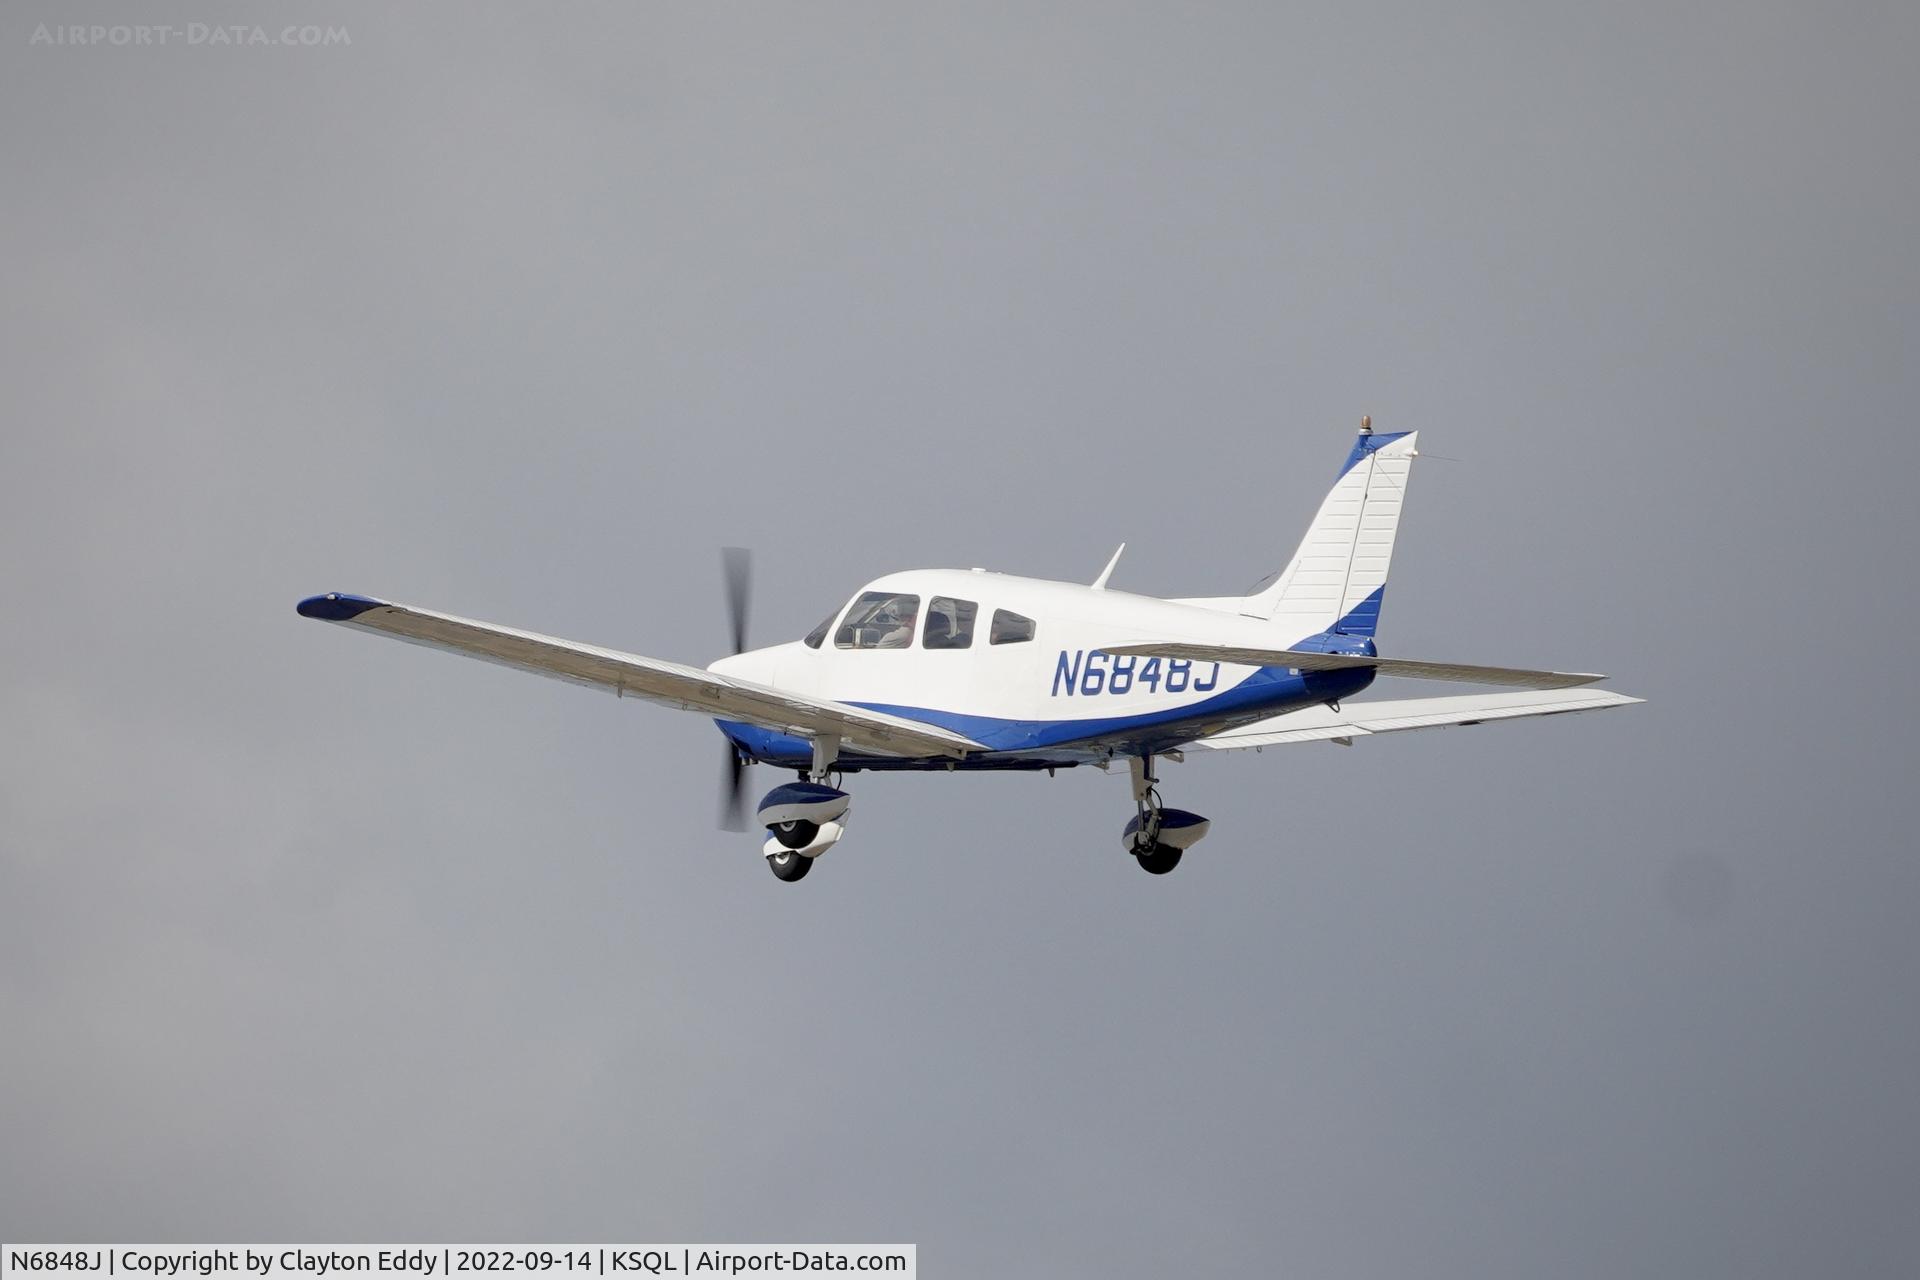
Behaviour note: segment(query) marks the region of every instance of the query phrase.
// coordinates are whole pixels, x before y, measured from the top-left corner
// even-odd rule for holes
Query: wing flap
[[[309,598],[298,605],[299,614],[538,674],[723,719],[746,722],[804,737],[835,736],[857,750],[888,755],[963,755],[983,748],[964,736],[904,718],[776,688],[685,665],[365,597],[335,594]]]
[[[1318,740],[1343,739],[1416,729],[1467,726],[1490,721],[1579,712],[1636,704],[1645,700],[1607,690],[1563,689],[1416,699],[1348,702],[1338,711],[1322,706],[1289,713],[1197,740],[1188,745],[1221,751]]]
[[[1542,690],[1576,687],[1606,679],[1602,674],[1548,671],[1302,651],[1188,643],[1128,644],[1102,650],[1111,654],[1184,659],[1264,667],[1285,667],[1300,671],[1330,671],[1372,667],[1379,675],[1428,680],[1498,685]]]

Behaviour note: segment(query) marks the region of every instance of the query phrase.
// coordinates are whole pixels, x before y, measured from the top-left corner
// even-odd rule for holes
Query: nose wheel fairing
[[[756,812],[761,825],[771,828],[783,824],[799,822],[822,825],[841,818],[850,807],[851,795],[824,783],[809,781],[797,781],[776,786],[761,801]]]

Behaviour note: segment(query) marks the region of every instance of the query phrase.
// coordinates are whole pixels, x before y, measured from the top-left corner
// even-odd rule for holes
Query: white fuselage
[[[1109,656],[1104,648],[1167,641],[1286,648],[1305,637],[1276,635],[1272,622],[1231,612],[1235,598],[1204,604],[1160,599],[1083,585],[970,570],[915,570],[888,575],[864,586],[832,620],[853,617],[861,601],[881,592],[910,597],[919,605],[909,640],[895,630],[892,648],[856,647],[871,635],[828,624],[817,647],[793,641],[713,662],[709,669],[808,695],[880,710],[952,729],[980,742],[1002,758],[981,765],[1110,758],[1118,743],[1168,745],[1300,706],[1346,696],[1367,683],[1361,672],[1302,677],[1285,669]],[[755,757],[791,764],[807,755],[805,742],[768,731],[724,723],[729,736]],[[928,648],[929,617],[938,601],[973,606],[971,635],[965,647]],[[995,641],[995,619],[1004,613],[1031,624],[1030,638]]]

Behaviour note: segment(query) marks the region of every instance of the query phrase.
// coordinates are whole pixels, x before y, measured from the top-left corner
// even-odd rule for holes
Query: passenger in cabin
[[[936,596],[929,603],[923,641],[925,649],[965,649],[971,646],[975,618],[978,607],[976,602]]]

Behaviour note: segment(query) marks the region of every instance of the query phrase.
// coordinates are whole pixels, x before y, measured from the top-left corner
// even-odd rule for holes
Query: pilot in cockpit
[[[919,611],[919,598],[914,594],[872,591],[863,594],[848,611],[835,635],[835,647],[846,649],[902,649],[911,647],[914,627]]]
[[[879,637],[870,646],[881,649],[904,648],[911,645],[914,618],[913,611],[902,608],[905,598],[896,596],[881,607],[871,619],[872,633]]]

